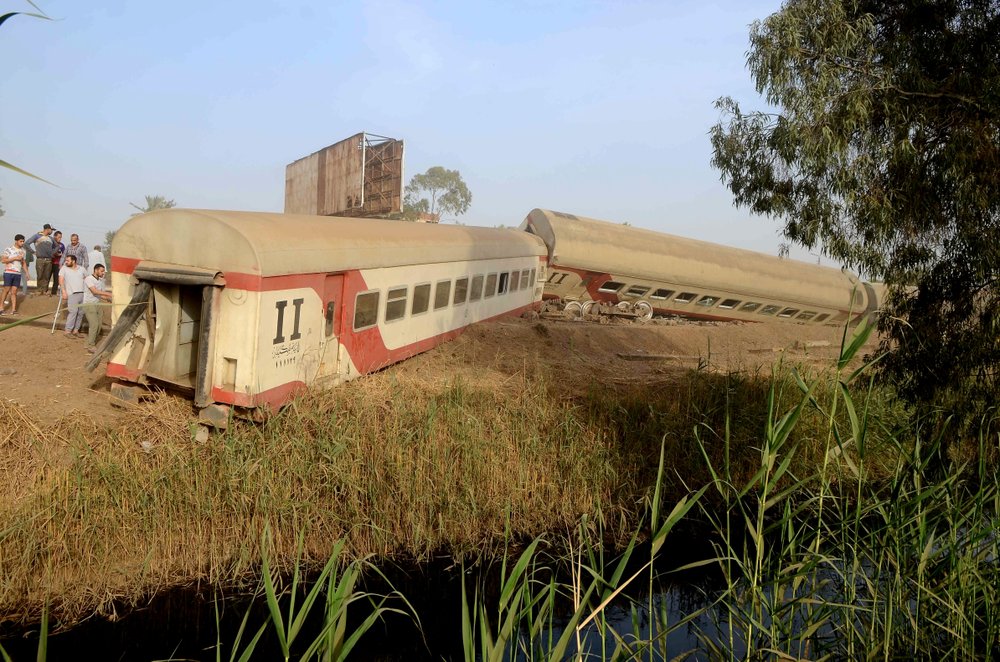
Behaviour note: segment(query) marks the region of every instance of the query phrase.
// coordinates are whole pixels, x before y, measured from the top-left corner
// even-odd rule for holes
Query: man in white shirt
[[[59,281],[62,294],[62,300],[66,304],[68,312],[65,329],[66,337],[78,338],[83,336],[77,332],[82,322],[82,313],[80,309],[83,299],[85,270],[78,266],[76,256],[67,254],[64,259],[64,265],[60,271]]]
[[[4,250],[0,256],[0,261],[3,265],[3,287],[0,296],[0,315],[4,315],[4,307],[8,298],[11,304],[10,315],[17,315],[17,293],[20,286],[25,256],[25,251],[23,247],[25,243],[25,237],[21,233],[14,236],[14,244]]]
[[[81,307],[89,328],[85,347],[89,353],[94,353],[103,320],[103,307],[105,302],[110,302],[112,297],[110,292],[104,290],[103,278],[105,271],[103,264],[96,263],[92,274],[85,277],[84,284],[83,302]]]
[[[105,265],[105,259],[100,245],[95,245],[92,250],[88,253],[89,269],[89,274],[94,274],[97,265]]]

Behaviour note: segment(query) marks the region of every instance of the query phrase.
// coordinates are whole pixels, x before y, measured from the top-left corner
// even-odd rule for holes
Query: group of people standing
[[[27,296],[28,264],[35,262],[36,296],[60,296],[67,309],[65,334],[73,339],[83,337],[80,331],[85,318],[89,327],[86,345],[89,352],[94,351],[103,319],[103,303],[111,301],[111,294],[106,290],[103,279],[105,273],[104,258],[99,246],[90,251],[81,243],[77,234],[71,234],[69,246],[62,242],[62,233],[46,223],[42,229],[27,239],[21,234],[15,235],[13,245],[5,249],[0,257],[3,265],[3,283],[1,315],[17,316],[17,296],[19,290]],[[11,307],[10,311],[5,310],[9,301]]]

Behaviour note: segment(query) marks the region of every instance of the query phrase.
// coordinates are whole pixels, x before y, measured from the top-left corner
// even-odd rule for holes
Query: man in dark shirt
[[[25,249],[33,254],[35,259],[36,279],[36,290],[38,294],[48,294],[49,282],[52,275],[52,256],[54,242],[52,238],[52,229],[49,224],[45,224],[42,230],[32,235],[25,243]]]
[[[52,270],[51,285],[50,294],[55,296],[58,292],[58,281],[59,271],[61,266],[63,253],[65,252],[65,244],[61,241],[62,235],[62,231],[55,230],[53,234],[54,245],[53,243]]]

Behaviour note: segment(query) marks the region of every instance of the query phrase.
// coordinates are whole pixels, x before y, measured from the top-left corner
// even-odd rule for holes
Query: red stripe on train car
[[[111,260],[111,271],[127,275],[131,275],[141,260],[133,258],[129,258],[112,255]]]
[[[291,289],[313,289],[321,298],[323,294],[324,280],[328,274],[326,272],[307,274],[297,274],[263,277],[259,274],[254,274],[238,272],[222,272],[228,288],[255,292]],[[111,263],[111,271],[131,276],[141,260],[116,256],[112,256]]]
[[[133,382],[137,382],[143,374],[142,372],[128,367],[122,364],[109,362],[107,365],[106,375],[110,377],[119,378]]]
[[[276,410],[295,396],[305,391],[307,385],[303,382],[296,380],[268,389],[257,394],[249,394],[230,391],[217,387],[212,388],[212,397],[215,402],[229,404],[241,407],[251,408],[261,406],[266,406],[273,410]]]

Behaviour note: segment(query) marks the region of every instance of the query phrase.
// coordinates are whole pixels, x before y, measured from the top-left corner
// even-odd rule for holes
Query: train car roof
[[[184,209],[173,208],[138,215],[127,221],[115,234],[111,251],[114,257],[265,276],[339,271],[343,270],[535,255],[543,256],[546,252],[541,240],[518,230],[446,225],[435,225],[378,219],[297,215],[277,213]]]
[[[851,306],[850,288],[861,281],[848,271],[803,262],[610,222],[542,209],[533,209],[519,228],[539,235],[549,248],[550,264],[652,281],[686,283],[694,287],[772,297],[779,292],[791,299],[846,309]]]

